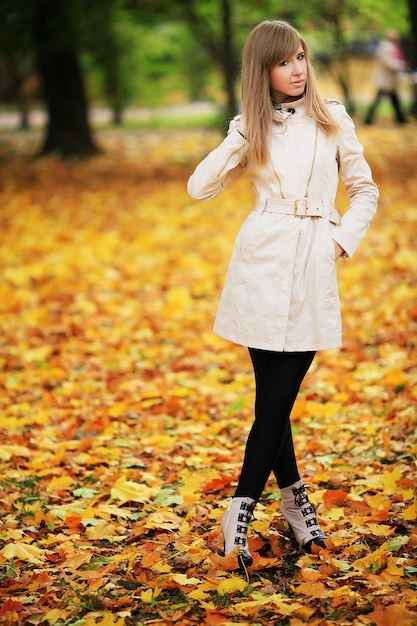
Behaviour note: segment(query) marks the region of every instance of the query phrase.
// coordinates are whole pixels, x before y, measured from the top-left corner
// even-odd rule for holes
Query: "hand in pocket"
[[[341,257],[344,252],[344,250],[337,242],[333,240],[334,247],[335,251],[335,258],[336,260]]]

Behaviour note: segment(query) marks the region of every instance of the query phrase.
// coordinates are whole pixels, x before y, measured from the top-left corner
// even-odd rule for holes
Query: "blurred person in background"
[[[399,84],[402,73],[405,71],[407,66],[400,45],[400,39],[399,34],[394,30],[390,29],[385,32],[385,34],[377,49],[377,61],[378,63],[375,78],[377,92],[374,100],[370,106],[366,115],[365,120],[365,124],[372,124],[377,109],[380,103],[383,98],[389,98],[395,113],[395,121],[399,124],[403,124],[407,121],[403,112],[397,89]]]

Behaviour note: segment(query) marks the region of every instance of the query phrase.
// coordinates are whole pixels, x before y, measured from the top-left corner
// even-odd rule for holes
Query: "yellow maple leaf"
[[[404,567],[401,567],[401,563],[403,559],[396,557],[390,556],[388,559],[386,570],[390,575],[403,577],[404,575]]]
[[[414,490],[411,488],[407,489],[405,489],[400,492],[402,496],[405,501],[412,500],[413,500],[414,496]]]
[[[197,547],[190,547],[187,551],[187,557],[191,560],[196,564],[200,563],[209,555],[211,551],[203,546],[199,547],[195,546]]]
[[[303,626],[316,611],[315,608],[310,608],[306,606],[302,606],[302,607],[294,609],[294,615],[302,621],[300,622],[297,621],[297,625],[294,621],[294,626],[298,625]],[[291,620],[291,624],[293,624],[293,620]]]
[[[141,592],[141,599],[145,604],[149,604],[155,599],[159,596],[162,591],[162,588],[156,587],[154,589],[150,588]]]
[[[108,415],[112,417],[117,417],[121,416],[126,413],[127,409],[127,407],[125,403],[121,402],[116,402],[112,404],[112,405],[108,410]]]
[[[121,616],[118,618],[111,613],[106,613],[101,623],[101,626],[124,626],[125,622],[125,617]]]
[[[198,601],[202,601],[207,600],[210,596],[210,594],[200,588],[196,588],[198,589],[193,589],[191,592],[187,593],[187,597]]]
[[[197,585],[201,582],[200,581],[199,579],[195,577],[189,578],[184,574],[175,574],[171,576],[171,579],[181,585],[186,585],[184,586],[193,585],[191,586]]]
[[[409,447],[408,453],[411,454],[417,454],[417,442],[415,445],[410,448]],[[416,387],[416,398],[417,396],[417,385]]]
[[[181,495],[192,495],[199,491],[204,478],[196,472],[189,475],[184,479],[184,484],[179,487],[178,490]]]
[[[0,446],[0,460],[5,461],[9,461],[13,457],[26,457],[26,458],[31,456],[31,452],[26,446],[4,444]]]
[[[388,555],[387,551],[388,547],[386,543],[385,543],[377,549],[371,552],[365,556],[355,560],[354,563],[354,569],[358,571],[369,568],[372,564],[377,564],[381,565],[387,562]]]
[[[258,519],[253,522],[252,522],[251,526],[253,530],[260,533],[265,532],[267,532],[270,526],[270,521],[266,519],[267,520],[265,520]]]
[[[404,373],[401,369],[397,368],[392,370],[386,374],[386,375],[383,380],[386,385],[392,385],[396,387],[401,386],[404,382]]]
[[[86,529],[85,534],[89,540],[94,541],[105,539],[109,540],[116,535],[116,527],[112,524],[104,522],[104,523],[95,524],[92,526],[90,526]],[[122,538],[118,537],[119,541]]]
[[[395,467],[392,472],[384,471],[381,481],[385,488],[384,491],[385,493],[390,494],[395,493],[398,489],[397,481],[402,477],[402,471],[400,467]]]
[[[27,561],[34,564],[42,564],[45,554],[43,550],[35,546],[21,542],[16,542],[7,544],[1,551],[4,557],[9,560],[18,559],[23,561]]]
[[[367,504],[373,509],[377,509],[384,508],[384,507],[386,503],[384,499],[384,497],[382,493],[377,493],[377,494],[373,496],[366,494],[365,494],[364,498]]]
[[[335,507],[325,513],[325,517],[331,520],[335,520],[336,521],[343,518],[345,514],[344,508],[342,507]]]
[[[55,624],[59,621],[63,621],[65,622],[70,612],[68,610],[55,608],[51,610],[46,613],[43,619],[51,624]]]
[[[40,361],[38,362],[46,361],[48,358],[52,349],[50,345],[42,345],[44,346],[39,346],[35,348],[27,349],[24,353],[23,357],[25,361],[30,362]]]
[[[254,612],[257,613],[262,606],[269,606],[277,609],[280,615],[290,616],[296,611],[302,608],[304,605],[296,601],[289,601],[288,597],[280,593],[276,593],[271,595],[267,595],[254,591],[252,595],[253,600],[249,600],[242,602],[230,607],[230,611],[246,616]],[[321,585],[322,583],[317,582],[311,585]],[[307,585],[308,583],[301,583]]]
[[[167,296],[168,303],[175,308],[180,306],[187,307],[192,301],[188,287],[180,286],[171,287],[168,291]]]
[[[141,598],[142,602],[146,604],[150,604],[152,602],[153,596],[153,591],[152,589],[148,589],[141,592]]]
[[[63,475],[65,476],[53,477],[51,480],[47,488],[47,491],[52,491],[56,489],[66,489],[72,486],[74,482],[73,478],[67,475]]]
[[[116,482],[114,486],[111,490],[111,498],[123,502],[130,502],[128,501],[144,503],[149,502],[153,495],[153,490],[144,484],[131,481],[127,481],[125,476],[121,476]]]
[[[222,581],[218,586],[217,591],[219,595],[224,595],[233,593],[237,591],[243,591],[247,586],[247,582],[241,578],[236,577],[232,577]]]
[[[93,555],[92,552],[82,550],[78,550],[78,551],[68,556],[65,562],[65,567],[67,568],[76,570],[77,568],[86,563],[89,563]]]
[[[403,510],[403,516],[404,520],[409,521],[415,521],[417,518],[417,499],[416,499],[413,504]]]
[[[109,504],[103,503],[105,504],[99,504],[94,510],[94,515],[89,515],[89,517],[101,517],[107,518],[112,515],[118,518],[124,519],[128,519],[131,515],[131,513],[128,509]],[[83,513],[83,518],[85,513],[87,509]]]
[[[174,528],[179,528],[183,521],[179,516],[174,513],[170,511],[165,511],[156,511],[147,516],[145,527],[151,529],[162,529],[171,530]]]
[[[95,508],[94,509],[91,505],[84,509],[81,513],[81,515],[83,522],[88,520],[92,520],[96,518],[96,514],[97,512]]]
[[[170,573],[171,571],[171,566],[167,563],[162,562],[159,562],[155,563],[152,569],[156,570],[161,573]]]
[[[102,612],[96,612],[88,614],[86,621],[84,622],[84,626],[97,626],[98,624],[101,626],[124,626],[125,622],[125,617],[123,616],[119,617],[115,616],[110,612],[104,612],[104,616]]]
[[[384,524],[369,524],[365,527],[375,535],[384,536],[382,537],[387,537],[391,535],[395,532],[395,529],[388,525]]]

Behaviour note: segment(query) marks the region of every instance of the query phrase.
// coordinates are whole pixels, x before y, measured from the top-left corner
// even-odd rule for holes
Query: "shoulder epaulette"
[[[334,104],[341,105],[342,103],[340,101],[332,99],[324,99],[324,102],[327,104]]]

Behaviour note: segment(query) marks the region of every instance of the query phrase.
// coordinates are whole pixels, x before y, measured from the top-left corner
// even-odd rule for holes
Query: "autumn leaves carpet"
[[[185,182],[195,163],[218,141],[219,135],[208,131],[149,133],[103,131],[99,139],[106,151],[94,160],[66,163],[27,156],[37,135],[10,135],[0,146],[2,164],[0,201],[0,487],[0,624],[68,626],[162,624],[352,625],[411,626],[417,623],[417,416],[417,273],[417,179],[417,128],[414,122],[405,128],[362,128],[358,129],[381,192],[380,209],[363,246],[351,261],[339,263],[345,342],[343,350],[318,354],[295,407],[293,425],[303,478],[311,483],[320,521],[331,538],[327,549],[308,555],[299,551],[279,514],[278,492],[272,479],[257,510],[250,537],[254,563],[247,578],[232,572],[233,559],[221,557],[222,540],[218,523],[236,480],[252,415],[253,385],[250,363],[245,351],[213,336],[211,327],[234,236],[252,201],[248,184],[239,181],[218,200],[198,205],[186,195]]]

